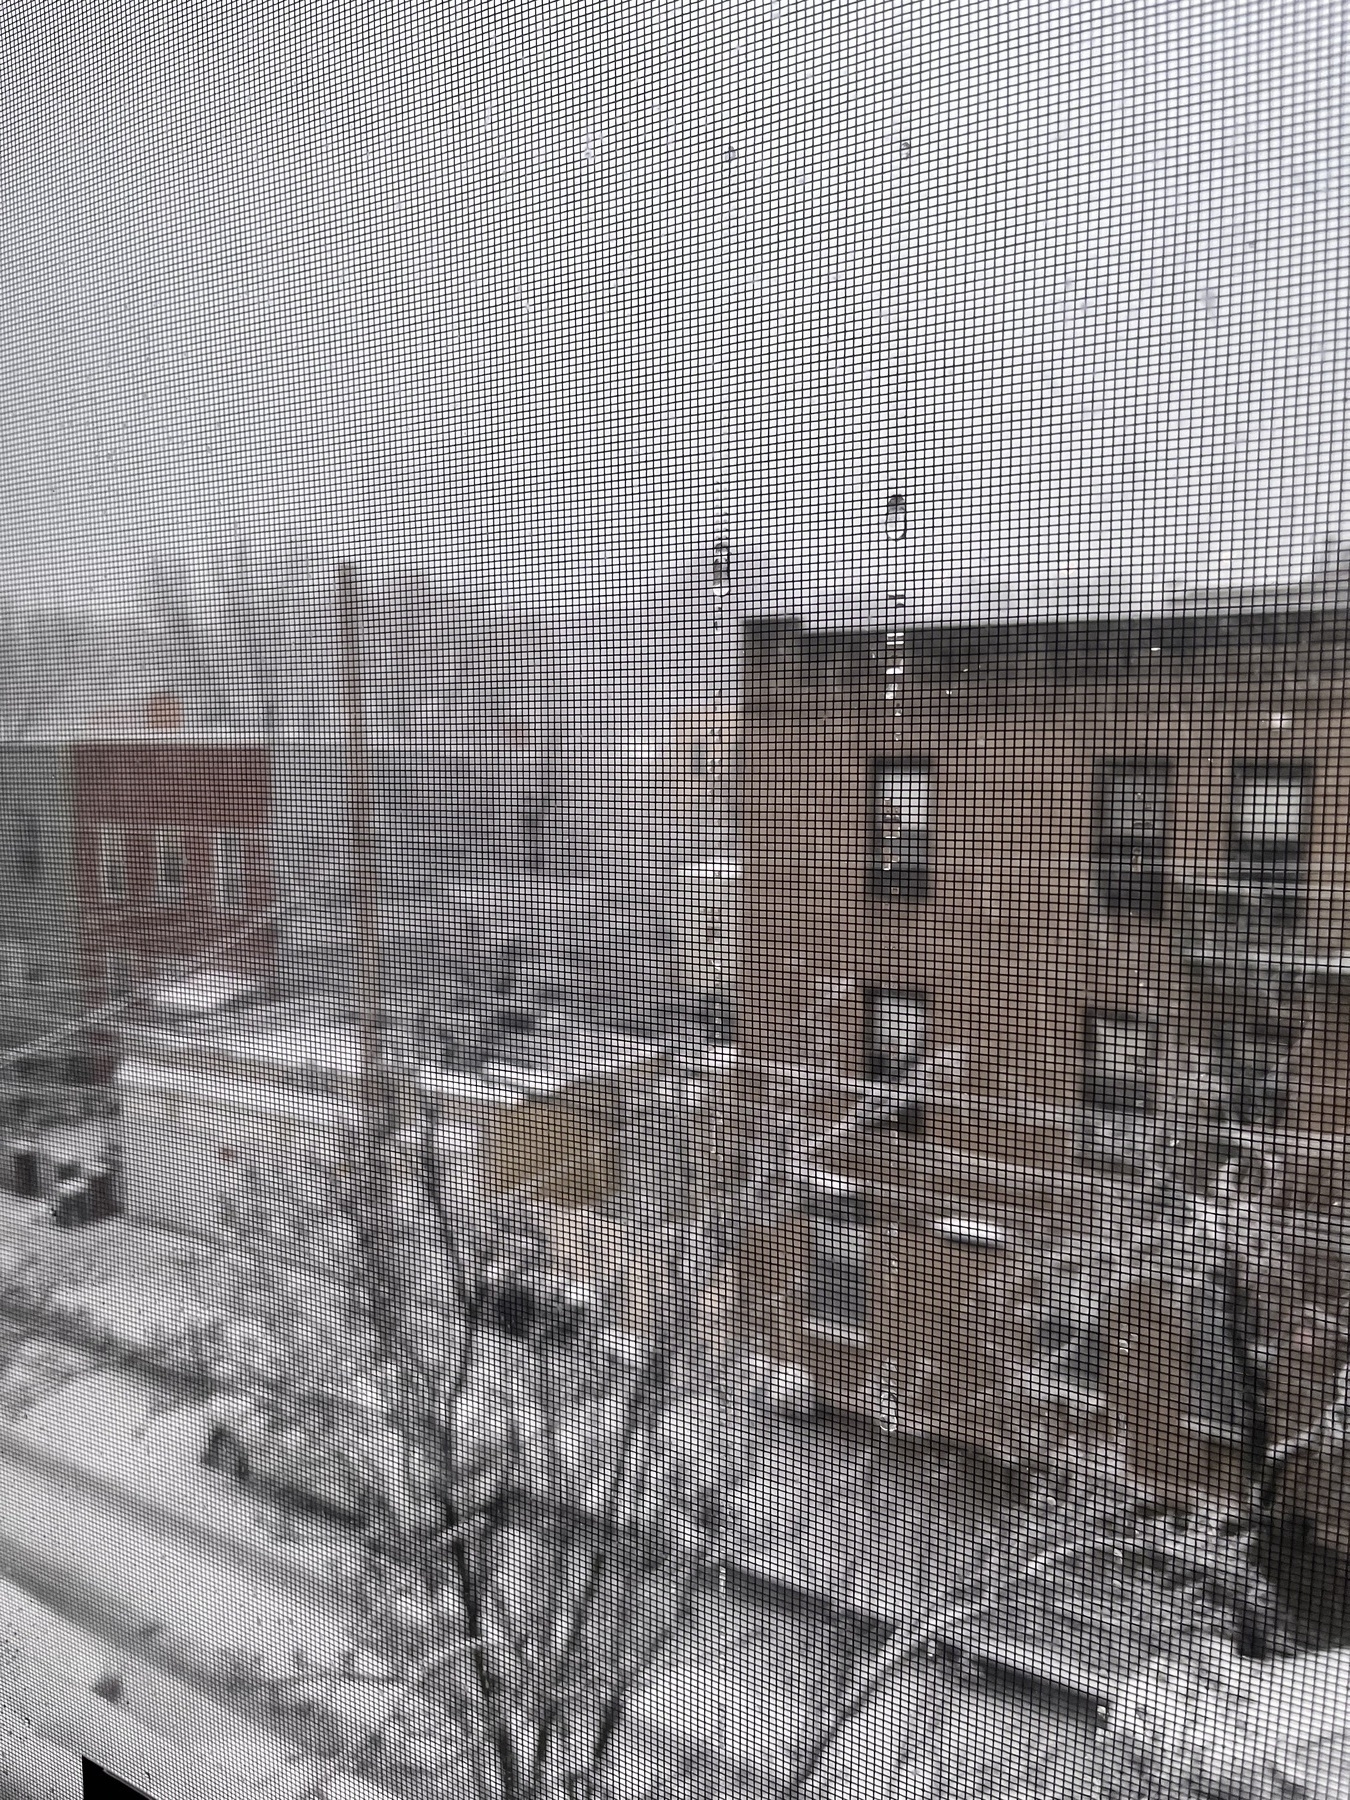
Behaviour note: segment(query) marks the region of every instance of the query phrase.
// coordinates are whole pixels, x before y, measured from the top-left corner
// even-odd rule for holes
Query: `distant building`
[[[41,1052],[26,1049],[83,1011],[85,999],[80,951],[79,900],[75,869],[69,759],[63,745],[45,740],[0,744],[0,1051],[25,1051],[21,1068],[10,1062],[0,1076],[0,1115],[7,1126],[22,1126],[30,1113],[40,1118],[46,1109],[33,1090],[78,1084],[86,1076],[87,1046],[65,1040]]]
[[[155,691],[105,706],[71,725],[66,740],[5,746],[0,753],[0,991],[7,1041],[27,1046],[53,1023],[201,971],[235,976],[280,994],[321,993],[350,1002],[356,987],[347,741],[339,732],[273,733],[265,738],[211,730],[172,691]],[[688,897],[680,869],[725,849],[724,766],[733,734],[722,716],[710,738],[702,720],[697,780],[679,732],[641,741],[548,737],[537,720],[485,738],[430,731],[373,735],[369,748],[370,805],[385,1001],[394,1011],[487,1002],[507,963],[538,1004],[564,1004],[610,1026],[654,1030],[702,999],[690,989]],[[74,1049],[55,1051],[57,1077],[90,1059]],[[94,1070],[106,1074],[112,1036]]]
[[[0,944],[5,976],[65,992],[71,1003],[99,1004],[209,956],[216,966],[269,976],[275,963],[270,754],[266,746],[248,739],[185,730],[182,709],[172,695],[156,694],[141,705],[103,709],[67,739],[0,745]]]
[[[270,979],[276,967],[277,934],[271,842],[271,768],[268,747],[247,741],[170,737],[165,740],[87,740],[68,747],[81,954],[88,993],[112,999],[208,957],[213,967]]]

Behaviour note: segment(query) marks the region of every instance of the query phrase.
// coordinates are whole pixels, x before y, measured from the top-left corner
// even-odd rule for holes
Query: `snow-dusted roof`
[[[740,875],[741,867],[739,861],[733,858],[716,858],[707,861],[686,865],[680,870],[680,874],[686,878],[700,878],[712,880],[734,880]]]
[[[198,1105],[207,1100],[218,1111],[245,1122],[262,1117],[304,1127],[355,1121],[355,1109],[327,1095],[318,1096],[274,1082],[231,1078],[212,1070],[163,1065],[149,1057],[124,1058],[118,1069],[116,1080],[122,1094],[156,1095],[177,1100],[189,1097]]]
[[[139,1060],[145,1064],[192,1064],[199,1055],[202,1069],[224,1063],[249,1072],[245,1078],[254,1081],[271,1074],[283,1081],[315,1073],[350,1083],[360,1074],[360,1041],[356,1025],[317,1012],[311,1017],[294,1008],[279,1013],[219,1021],[207,1018],[185,1033],[140,1033]],[[616,1076],[653,1062],[662,1052],[649,1042],[599,1030],[557,1014],[542,1020],[536,1030],[521,1036],[517,1052],[500,1055],[476,1070],[453,1071],[426,1064],[419,1074],[426,1092],[450,1099],[502,1105],[556,1093],[578,1083]]]
[[[107,1124],[95,1120],[83,1123],[54,1126],[39,1132],[31,1141],[44,1153],[54,1160],[85,1161],[98,1161],[107,1151],[112,1134]]]
[[[529,1039],[529,1061],[498,1057],[475,1071],[426,1070],[424,1081],[427,1092],[451,1098],[506,1104],[553,1095],[581,1083],[617,1077],[653,1061],[660,1053],[658,1046],[635,1039],[591,1032],[539,1034]]]
[[[151,992],[148,997],[150,1004],[165,1011],[190,1015],[208,1013],[242,998],[256,989],[256,982],[243,976],[223,971],[203,971],[178,981],[165,984]]]
[[[308,1022],[295,1020],[282,1025],[257,1027],[245,1024],[216,1033],[203,1042],[231,1059],[270,1066],[280,1073],[311,1070],[343,1076],[356,1076],[360,1071],[360,1044],[355,1028],[317,1018]]]

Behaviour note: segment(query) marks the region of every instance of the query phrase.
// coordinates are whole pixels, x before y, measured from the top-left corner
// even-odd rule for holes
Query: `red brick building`
[[[83,967],[90,998],[105,999],[161,976],[172,976],[213,950],[212,967],[266,978],[276,968],[276,924],[255,922],[275,901],[270,845],[271,761],[267,746],[240,740],[192,739],[166,734],[161,738],[84,741],[69,747],[75,885]]]

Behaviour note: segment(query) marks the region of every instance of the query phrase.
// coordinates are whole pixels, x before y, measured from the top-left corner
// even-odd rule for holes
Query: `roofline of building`
[[[936,639],[946,636],[1049,636],[1077,632],[1143,634],[1154,629],[1164,634],[1202,622],[1211,627],[1216,620],[1252,623],[1265,620],[1310,623],[1330,617],[1350,619],[1350,581],[1343,573],[1337,579],[1259,588],[1189,590],[1177,596],[1168,606],[1148,612],[1060,612],[974,619],[951,618],[855,627],[812,626],[795,614],[744,615],[742,633],[766,638],[791,637],[819,643],[860,644],[903,637],[907,640]]]

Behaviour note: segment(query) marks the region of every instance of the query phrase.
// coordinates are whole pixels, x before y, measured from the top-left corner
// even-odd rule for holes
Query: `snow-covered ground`
[[[5,1429],[0,1456],[5,1501],[0,1556],[9,1584],[0,1584],[0,1630],[11,1653],[4,1666],[5,1747],[0,1772],[34,1795],[75,1795],[81,1749],[160,1800],[212,1791],[277,1796],[298,1794],[316,1770],[301,1779],[299,1739],[283,1713],[265,1724],[256,1717],[268,1684],[292,1673],[295,1651],[328,1652],[343,1638],[344,1622],[322,1599],[333,1549],[314,1530],[290,1545],[271,1543],[250,1500],[199,1467],[200,1421],[193,1407],[163,1411],[160,1396],[126,1378],[104,1373],[70,1381]],[[114,1695],[114,1702],[93,1693],[95,1683]]]
[[[275,1732],[259,1732],[247,1713],[263,1686],[293,1672],[296,1652],[330,1657],[346,1636],[339,1577],[350,1545],[341,1530],[316,1520],[290,1519],[200,1466],[201,1413],[195,1405],[164,1409],[161,1395],[126,1376],[103,1373],[69,1383],[8,1429],[0,1447],[6,1498],[4,1562],[22,1588],[20,1657],[11,1667],[6,1695],[11,1710],[41,1719],[42,1756],[82,1742],[134,1780],[140,1729],[155,1735],[152,1792],[160,1800],[185,1795],[199,1744],[265,1779],[302,1746],[313,1720],[277,1718]],[[730,1588],[710,1593],[639,1699],[621,1759],[633,1767],[676,1754],[711,1754],[734,1766],[781,1770],[810,1735],[812,1712],[838,1671],[839,1640],[801,1611],[763,1605]],[[900,1712],[893,1696],[860,1718],[834,1763],[914,1768],[914,1733],[922,1734],[945,1769],[968,1766],[973,1778],[960,1792],[997,1794],[997,1786],[974,1784],[978,1753],[994,1723],[1007,1742],[1017,1716],[1021,1761],[1080,1756],[1082,1728],[1060,1720],[1052,1730],[1029,1710],[969,1689],[931,1664],[905,1672]],[[117,1707],[90,1697],[88,1689],[111,1674],[122,1684]],[[63,1622],[43,1635],[49,1612],[32,1610],[35,1589]],[[55,1647],[45,1660],[27,1649],[29,1642]],[[892,1726],[901,1717],[910,1736],[899,1741]],[[231,1792],[264,1792],[239,1780]]]
[[[1254,1800],[1294,1795],[1301,1800],[1343,1800],[1350,1791],[1350,1652],[1339,1651],[1263,1663],[1244,1661],[1225,1649],[1213,1646],[1206,1655],[1154,1663],[1122,1691],[1111,1715],[1106,1750],[1118,1753],[1127,1768],[1131,1754],[1191,1785],[1191,1791]]]
[[[0,1392],[0,1475],[4,1488],[2,1573],[98,1646],[64,1676],[60,1657],[34,1681],[53,1683],[51,1703],[62,1718],[60,1693],[84,1694],[90,1657],[178,1684],[155,1715],[148,1698],[137,1717],[151,1731],[155,1716],[180,1743],[212,1706],[244,1725],[235,1709],[293,1673],[297,1652],[330,1659],[348,1636],[342,1596],[354,1541],[337,1527],[275,1506],[200,1465],[206,1432],[202,1406],[58,1342],[30,1336]],[[971,1574],[981,1508],[961,1460],[890,1443],[880,1460],[804,1421],[786,1423],[764,1445],[755,1489],[741,1497],[746,1531],[736,1561],[798,1594],[798,1618],[811,1616],[810,1596],[902,1625],[926,1613]],[[813,1682],[829,1656],[742,1583],[716,1596],[639,1697],[630,1752],[637,1759],[712,1739],[731,1762],[775,1763],[800,1742]],[[1089,1793],[1083,1723],[1028,1699],[973,1688],[933,1664],[908,1669],[890,1694],[854,1724],[835,1759],[840,1795],[889,1791],[860,1771],[890,1768],[894,1793],[937,1794],[954,1769],[961,1794],[1000,1793],[987,1753],[990,1732],[1016,1743],[1027,1794]],[[66,1235],[17,1210],[0,1216],[0,1267],[38,1253],[44,1269],[120,1329],[174,1316],[174,1292],[201,1294],[200,1263],[218,1249],[122,1224]],[[87,1725],[77,1707],[65,1739],[48,1736],[35,1764],[57,1794],[61,1742],[80,1742]],[[22,1711],[23,1686],[10,1684],[8,1703]],[[927,1764],[912,1748],[920,1737],[928,1746]],[[177,1793],[168,1774],[155,1795]],[[0,1783],[15,1776],[0,1757]]]
[[[201,1416],[197,1406],[163,1407],[162,1398],[125,1375],[103,1373],[70,1383],[6,1429],[0,1448],[6,1503],[0,1558],[15,1580],[90,1639],[70,1668],[79,1693],[110,1673],[129,1691],[148,1692],[144,1670],[177,1683],[167,1722],[179,1731],[202,1709],[254,1708],[264,1692],[280,1695],[301,1659],[314,1668],[334,1667],[350,1637],[340,1581],[351,1546],[338,1528],[296,1518],[286,1541],[285,1516],[200,1466]],[[676,1646],[672,1687],[641,1713],[639,1736],[662,1729],[680,1690],[678,1668],[703,1668],[712,1654],[753,1644],[769,1627],[754,1607],[733,1595],[701,1626],[713,1639]],[[762,1691],[755,1726],[761,1745],[773,1737],[772,1719],[791,1717],[789,1704]],[[759,1664],[787,1679],[793,1664],[761,1645]],[[21,1707],[27,1677],[14,1668],[14,1703]],[[51,1702],[60,1711],[59,1660]],[[32,1663],[40,1690],[51,1675]],[[151,1723],[149,1698],[138,1702]],[[340,1683],[327,1688],[341,1704]]]
[[[84,1756],[158,1800],[202,1800],[203,1794],[237,1795],[252,1800],[296,1800],[323,1775],[323,1767],[274,1734],[257,1729],[140,1657],[124,1652],[37,1602],[14,1583],[0,1581],[0,1785],[30,1800],[77,1800],[82,1791],[81,1760]],[[343,1800],[356,1800],[356,1783]],[[367,1788],[368,1800],[376,1800],[377,1789]]]
[[[952,1581],[987,1509],[977,1501],[973,1518],[946,1458],[918,1453],[871,1460],[870,1449],[802,1422],[763,1420],[756,1423],[758,1468],[753,1479],[737,1494],[727,1548],[729,1561],[746,1574],[876,1619],[905,1619],[931,1601],[934,1584]],[[88,1345],[131,1350],[168,1373],[190,1361],[192,1325],[207,1323],[212,1287],[229,1288],[211,1269],[220,1247],[119,1221],[86,1234],[58,1234],[36,1214],[0,1241],[0,1259],[39,1249],[44,1257],[67,1257],[71,1277],[50,1302],[55,1315]],[[51,1385],[79,1370],[75,1365],[49,1364]],[[856,1497],[864,1491],[872,1497],[861,1507]]]

